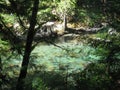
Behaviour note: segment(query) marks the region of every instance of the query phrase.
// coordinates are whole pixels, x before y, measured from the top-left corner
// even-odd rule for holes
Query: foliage
[[[57,18],[57,16],[56,16],[51,13],[52,11],[52,9],[51,8],[48,8],[40,10],[40,12],[38,12],[38,16],[37,19],[38,17],[38,22],[47,21],[56,20]],[[41,19],[41,17],[42,17],[42,18]]]
[[[43,82],[42,79],[38,78],[34,78],[32,82],[32,89],[37,90],[49,90]]]
[[[98,45],[98,52],[99,52],[99,54],[102,54],[102,56],[106,56],[109,55],[109,54],[111,51],[115,50],[114,53],[112,54],[114,56],[115,54],[119,53],[119,49],[120,49],[119,45],[120,45],[119,37],[120,38],[119,34],[118,35],[107,35],[105,34],[105,36],[103,35],[103,36],[101,34],[102,38],[104,38],[105,40],[109,40],[110,41],[110,43],[106,43],[104,42]],[[104,52],[106,52],[106,54]],[[102,52],[102,51],[104,51]],[[103,36],[104,36],[104,37]],[[101,38],[101,37],[100,37]],[[107,53],[108,53],[108,54]]]
[[[4,41],[0,39],[0,56],[3,56],[1,55],[5,56],[10,52],[8,52],[10,48],[9,46],[9,43],[6,41]],[[6,52],[7,52],[7,53],[6,54]]]
[[[64,15],[64,14],[69,17],[73,16],[75,13],[75,7],[76,1],[74,0],[65,0],[67,1],[61,0],[58,4],[57,8],[56,9],[57,12],[60,18],[63,19]]]
[[[3,20],[4,18],[4,22],[8,24],[13,24],[14,24],[15,20],[15,16],[11,14],[12,15],[6,14],[2,14],[0,15]],[[13,25],[11,25],[11,26],[12,26]]]
[[[77,90],[79,89],[84,90],[108,90],[110,87],[112,83],[111,84],[112,80],[110,76],[109,75],[108,73],[107,75],[106,69],[106,65],[103,63],[92,63],[88,65],[83,71],[76,74],[74,75],[76,76],[73,76],[76,83],[76,86]]]
[[[98,26],[101,22],[105,22],[106,18],[101,12],[100,10],[91,9],[89,10],[90,9],[81,8],[77,8],[76,12],[74,16],[74,20],[76,21],[80,21],[78,22],[86,24],[84,25],[86,26],[93,27],[97,27],[97,24]]]
[[[58,48],[51,45],[39,45],[34,49],[30,58],[31,59],[29,64],[28,73],[30,81],[25,87],[31,85],[30,89],[41,90],[41,89],[50,90],[48,89],[57,90],[80,90],[78,89],[85,90],[104,90],[109,89],[112,85],[117,85],[116,82],[120,78],[119,75],[120,67],[119,69],[120,61],[120,40],[119,42],[120,37],[119,33],[111,35],[108,34],[109,27],[105,27],[107,28],[102,29],[99,33],[94,36],[99,39],[103,41],[100,43],[98,39],[95,43],[92,43],[94,47],[90,44],[86,45],[80,42],[80,44],[67,43],[59,44],[63,49]],[[102,0],[93,0],[95,1],[89,0],[42,0],[39,5],[39,9],[37,19],[37,25],[41,24],[41,22],[54,21],[61,20],[65,13],[68,19],[76,23],[77,22],[84,23],[84,25],[91,27],[100,27],[101,23],[105,22],[109,24],[109,26],[119,31],[120,27],[120,19],[119,15],[120,9],[120,5],[119,0],[108,0],[110,1]],[[32,4],[34,0],[0,0],[0,13],[1,11],[0,18],[4,21],[5,25],[1,28],[2,20],[0,23],[0,30],[11,31],[15,34],[21,36],[27,32],[30,23],[31,17],[31,11],[33,6]],[[6,77],[10,79],[8,83],[8,89],[11,85],[14,89],[14,83],[16,83],[16,77],[18,77],[20,69],[21,61],[23,58],[23,56],[16,52],[12,47],[14,46],[20,49],[23,44],[17,45],[19,43],[13,43],[20,40],[13,38],[11,41],[8,39],[12,37],[12,35],[9,36],[10,32],[8,32],[8,35],[0,33],[0,57],[2,61],[3,70],[2,72],[6,74]],[[3,83],[0,71],[0,84]],[[13,28],[17,23],[19,28]],[[36,74],[35,78],[31,78]],[[7,41],[5,36],[8,36]],[[110,41],[108,44],[106,40]],[[108,67],[111,70],[107,70]],[[93,42],[93,40],[90,41]],[[40,27],[42,26],[37,26]]]

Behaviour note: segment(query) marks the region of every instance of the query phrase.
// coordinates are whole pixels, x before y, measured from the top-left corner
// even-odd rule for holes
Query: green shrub
[[[93,63],[89,64],[82,72],[80,72],[74,76],[74,79],[76,83],[76,86],[77,90],[79,89],[80,90],[109,90],[110,84],[111,86],[111,81],[112,81],[110,76],[106,73],[106,65],[101,63]]]
[[[32,90],[49,90],[49,89],[44,83],[41,78],[34,78],[32,82]]]

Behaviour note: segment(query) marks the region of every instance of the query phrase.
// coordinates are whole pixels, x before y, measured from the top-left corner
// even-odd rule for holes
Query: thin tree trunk
[[[39,2],[39,0],[34,0],[34,4],[33,8],[32,13],[30,24],[30,26],[28,32],[27,39],[26,43],[25,50],[24,54],[21,68],[18,80],[16,88],[16,90],[24,90],[24,87],[25,81],[24,81],[26,77],[28,65],[29,64],[29,60],[31,52],[32,43],[35,32],[36,18],[38,10]]]
[[[64,13],[63,25],[63,30],[65,31],[67,28],[67,24],[66,13]]]

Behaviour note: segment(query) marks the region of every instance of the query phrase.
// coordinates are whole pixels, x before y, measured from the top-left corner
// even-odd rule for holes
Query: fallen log
[[[79,28],[68,28],[66,29],[67,33],[82,34],[91,34],[96,33],[102,29],[103,27],[99,28],[85,28],[87,29]]]

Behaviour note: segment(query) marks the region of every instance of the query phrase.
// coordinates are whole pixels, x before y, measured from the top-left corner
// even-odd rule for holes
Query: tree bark
[[[18,80],[16,87],[16,90],[24,90],[25,79],[27,74],[27,70],[29,62],[30,55],[31,53],[32,43],[35,32],[36,18],[38,10],[39,2],[39,0],[34,0],[33,11],[32,9],[32,14],[30,22],[30,26],[28,30],[27,40],[26,43],[25,50],[24,54],[21,68]]]
[[[66,13],[64,13],[63,24],[63,30],[65,31],[67,28],[67,24]]]

